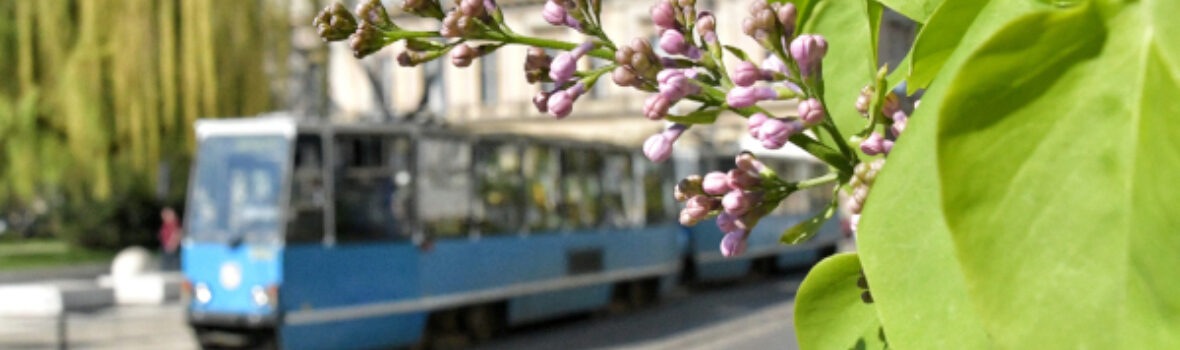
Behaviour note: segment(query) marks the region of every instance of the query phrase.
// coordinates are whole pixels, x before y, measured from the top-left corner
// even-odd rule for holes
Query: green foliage
[[[812,268],[798,290],[794,315],[798,341],[801,349],[828,349],[837,350],[858,349],[883,349],[888,347],[885,343],[885,334],[877,317],[877,313],[872,304],[866,304],[861,297],[863,290],[856,284],[861,275],[861,267],[858,257],[855,253],[845,253],[831,256],[825,259]]]
[[[1027,0],[996,0],[994,1],[946,1],[933,13],[918,35],[911,50],[911,66],[907,84],[908,94],[928,86],[940,72],[953,53],[961,53],[959,49],[976,46],[1010,20],[1036,9],[1046,9],[1047,5]]]
[[[973,54],[951,84],[939,115],[938,162],[943,185],[943,206],[973,302],[987,330],[1001,347],[1076,347],[1161,349],[1180,347],[1180,293],[1174,268],[1180,265],[1180,237],[1174,234],[1180,226],[1180,192],[1172,189],[1180,162],[1180,103],[1180,51],[1171,50],[1180,25],[1152,15],[1177,10],[1177,5],[1149,2],[1100,8],[1093,4],[1066,10],[1039,12],[1010,23]]]
[[[840,130],[859,130],[864,120],[855,109],[855,101],[862,87],[871,83],[876,72],[875,29],[870,29],[870,23],[877,23],[879,19],[870,19],[870,6],[868,0],[819,0],[811,4],[814,8],[809,17],[800,16],[806,21],[802,26],[803,32],[821,34],[826,38],[829,48],[823,62],[824,98],[828,112]],[[874,16],[879,17],[880,11],[875,11]]]
[[[282,92],[271,89],[270,82],[284,73],[291,27],[285,6],[274,6],[273,2],[223,2],[139,0],[113,1],[12,1],[0,3],[0,53],[0,74],[14,78],[0,81],[0,179],[0,211],[27,210],[33,202],[46,201],[57,211],[80,215],[65,222],[83,222],[91,219],[91,211],[67,209],[72,206],[115,205],[119,214],[131,211],[127,203],[153,198],[160,164],[169,165],[172,170],[171,195],[178,198],[184,190],[184,170],[193,145],[191,123],[198,118],[251,115],[273,109]],[[121,241],[84,229],[81,234],[94,235],[98,245]]]
[[[858,237],[860,254],[891,348],[1174,348],[1180,346],[1180,299],[1174,292],[1180,285],[1172,269],[1180,264],[1177,258],[1180,192],[1170,190],[1180,166],[1179,132],[1180,58],[1179,27],[1164,14],[1180,12],[1176,3],[1164,2],[1073,4],[1056,8],[1032,1],[995,1],[988,3],[946,2],[929,20],[914,49],[910,88],[930,87],[868,197]]]
[[[813,237],[826,222],[833,217],[836,211],[838,202],[832,200],[824,209],[812,217],[796,224],[784,231],[780,237],[780,243],[785,244],[798,244],[806,241]]]
[[[944,0],[877,0],[877,1],[905,16],[919,23],[926,23],[927,21],[940,5],[944,3]],[[972,2],[981,3],[984,1],[950,1],[953,2]]]

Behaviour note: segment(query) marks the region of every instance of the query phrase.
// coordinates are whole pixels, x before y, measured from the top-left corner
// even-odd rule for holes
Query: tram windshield
[[[186,234],[193,240],[234,244],[245,242],[260,243],[280,240],[280,192],[289,155],[289,140],[281,136],[252,136],[213,136],[202,140],[199,145],[187,212]]]

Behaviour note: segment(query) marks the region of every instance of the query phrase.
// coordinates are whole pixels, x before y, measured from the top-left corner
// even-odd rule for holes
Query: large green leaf
[[[875,50],[871,33],[876,33],[869,27],[872,22],[868,13],[871,9],[866,0],[819,0],[812,3],[813,9],[802,30],[807,33],[823,34],[829,44],[829,49],[823,61],[824,81],[824,99],[831,116],[840,130],[849,132],[858,131],[865,121],[855,109],[855,102],[863,86],[872,83],[876,70]],[[878,17],[881,11],[875,11]]]
[[[945,1],[934,12],[918,34],[911,52],[911,66],[906,88],[910,94],[929,85],[940,72],[949,57],[963,45],[974,47],[1011,20],[1034,10],[1047,8],[1048,4],[1030,0],[995,0],[991,1]]]
[[[800,286],[796,299],[794,318],[799,348],[811,350],[820,349],[845,350],[852,349],[886,349],[884,333],[873,305],[864,303],[861,298],[862,289],[858,288],[857,281],[861,275],[861,267],[856,253],[844,253],[831,256],[818,263],[809,273]]]
[[[935,164],[935,133],[941,90],[928,91],[921,106],[910,120],[908,127],[889,156],[886,166],[876,179],[860,220],[857,241],[861,259],[870,281],[880,320],[887,330],[891,347],[898,349],[974,349],[990,347],[982,326],[969,301],[964,278],[956,260],[949,230],[942,215],[938,173]]]
[[[878,0],[886,6],[919,23],[925,23],[944,0]]]
[[[1180,264],[1180,192],[1174,188],[1180,167],[1180,59],[1176,38],[1180,25],[1160,13],[1179,14],[1176,3],[1147,1],[1130,4],[1083,6],[1028,15],[1004,28],[963,65],[941,105],[937,156],[941,178],[944,209],[972,301],[992,339],[1002,348],[1101,348],[1159,349],[1180,347],[1180,279],[1174,271]]]

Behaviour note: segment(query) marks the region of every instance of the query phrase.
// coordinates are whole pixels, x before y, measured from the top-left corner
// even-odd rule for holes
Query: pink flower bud
[[[790,137],[801,130],[801,126],[796,122],[789,122],[781,119],[771,118],[762,124],[759,130],[759,139],[764,147],[768,149],[777,149],[781,148],[788,142]]]
[[[883,153],[884,151],[884,146],[883,141],[885,141],[882,135],[878,132],[872,132],[866,139],[861,142],[860,149],[867,155],[871,156]]]
[[[850,229],[853,234],[855,234],[858,232],[858,228],[861,215],[859,214],[853,214],[850,218]]]
[[[762,71],[752,63],[747,61],[742,61],[737,64],[731,76],[733,82],[737,85],[743,87],[749,87],[763,77]]]
[[[727,232],[720,243],[720,249],[723,256],[730,257],[736,256],[744,253],[747,245],[746,238],[747,232],[744,230],[736,230],[738,231]]]
[[[549,75],[551,79],[558,83],[565,82],[571,78],[576,70],[577,61],[591,49],[593,48],[593,42],[588,41],[580,45],[574,49],[568,52],[562,53],[555,57],[551,63]]]
[[[673,144],[688,127],[682,124],[674,124],[666,130],[658,134],[653,135],[646,140],[643,146],[643,151],[646,157],[655,162],[661,162],[667,159],[671,154]]]
[[[778,97],[778,93],[773,88],[767,87],[739,87],[734,88],[727,93],[726,100],[728,105],[735,108],[742,108],[752,106],[758,102],[764,100],[774,99]]]
[[[761,174],[766,167],[765,164],[760,161],[750,152],[742,152],[735,156],[735,164],[737,169],[752,174]]]
[[[822,59],[826,53],[827,49],[827,41],[820,35],[805,34],[799,36],[790,43],[789,49],[792,56],[799,64],[801,70],[801,74],[805,77],[814,72],[818,72]]]
[[[645,142],[643,146],[643,152],[645,156],[654,162],[661,162],[667,159],[671,155],[672,147],[672,142],[666,138],[661,134],[656,134],[649,137]]]
[[[548,111],[550,115],[558,119],[562,119],[568,116],[572,110],[572,105],[584,91],[584,84],[580,83],[570,88],[553,93],[550,97],[547,104]]]
[[[908,117],[898,118],[895,115],[894,121],[890,129],[895,139],[901,136],[900,135],[905,129],[908,123]]]
[[[705,10],[698,13],[695,26],[698,32],[701,36],[705,36],[711,33],[715,34],[715,18],[710,11]]]
[[[693,195],[686,203],[686,208],[690,208],[701,209],[706,212],[718,209],[722,205],[718,199],[705,195]]]
[[[781,60],[775,55],[770,55],[761,62],[760,67],[764,70],[768,70],[778,72],[782,74],[789,74],[789,70],[785,63]]]
[[[482,0],[462,0],[459,4],[459,10],[465,15],[471,17],[479,17],[483,15],[485,10],[484,5]]]
[[[797,107],[799,118],[806,126],[813,126],[822,122],[825,116],[822,103],[817,98],[813,98],[802,101],[800,101]]]
[[[739,229],[736,223],[737,221],[737,217],[725,212],[719,213],[716,218],[716,223],[719,229],[723,232],[731,232],[735,231]]]
[[[890,140],[884,140],[882,143],[882,147],[883,151],[885,154],[889,154],[891,151],[894,145],[894,141]]]
[[[779,7],[776,13],[777,18],[782,25],[783,37],[790,38],[793,34],[796,25],[797,13],[796,6],[792,3],[788,2]]]
[[[651,21],[662,29],[675,29],[677,25],[675,10],[669,2],[665,1],[660,1],[650,8]]]
[[[548,110],[548,101],[550,97],[551,93],[544,91],[539,91],[532,99],[533,104],[538,111],[545,114]]]
[[[748,171],[739,169],[733,169],[727,172],[727,183],[729,187],[735,191],[738,190],[749,189],[757,186],[760,181],[758,174],[754,174]]]
[[[689,46],[684,37],[678,30],[664,30],[659,39],[659,46],[669,54],[676,55],[681,55],[686,53]]]
[[[612,71],[612,80],[619,86],[634,86],[638,84],[638,80],[634,73],[628,68],[623,66],[619,66]]]
[[[555,26],[560,26],[565,24],[567,15],[566,11],[563,7],[552,0],[548,0],[544,5],[541,14],[545,21]]]
[[[747,123],[747,128],[751,136],[757,139],[761,139],[760,127],[763,123],[769,119],[765,114],[761,113],[755,113],[748,118]]]
[[[735,190],[728,193],[723,197],[722,202],[725,212],[735,216],[740,216],[746,214],[750,209],[753,204],[751,198],[742,191]]]
[[[652,120],[658,120],[665,117],[672,103],[672,101],[667,98],[662,94],[653,94],[646,99],[643,108],[645,116]]]
[[[475,57],[478,55],[477,51],[473,48],[465,44],[461,44],[455,47],[451,54],[451,60],[453,65],[457,67],[466,67],[470,65]]]
[[[702,189],[706,194],[713,195],[721,195],[730,191],[731,189],[729,185],[728,177],[725,173],[714,171],[706,174],[702,181]]]

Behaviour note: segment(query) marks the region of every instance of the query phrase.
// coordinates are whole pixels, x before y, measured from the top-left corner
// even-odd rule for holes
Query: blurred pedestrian
[[[180,266],[179,257],[179,249],[181,241],[182,232],[179,220],[174,210],[169,207],[165,207],[161,212],[162,225],[159,231],[159,238],[161,245],[162,252],[161,257],[161,270],[178,270]]]

